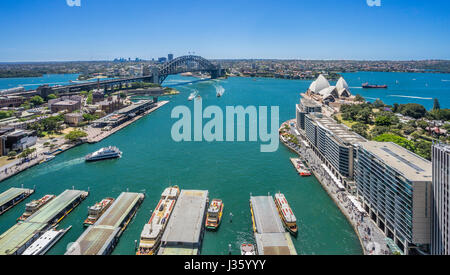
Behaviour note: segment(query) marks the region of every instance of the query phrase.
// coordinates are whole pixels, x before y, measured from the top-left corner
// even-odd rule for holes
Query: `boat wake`
[[[410,96],[394,95],[388,95],[391,97],[409,98],[414,99],[430,100],[434,99],[432,98],[418,97],[414,96]]]
[[[218,84],[214,84],[214,85],[216,92],[217,96],[220,97],[225,93],[225,89],[222,85]]]
[[[450,82],[450,80],[440,80],[443,82]]]

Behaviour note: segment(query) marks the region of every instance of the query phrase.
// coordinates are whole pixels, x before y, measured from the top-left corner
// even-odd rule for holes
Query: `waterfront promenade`
[[[98,128],[88,127],[86,130],[87,134],[88,134],[87,138],[87,142],[92,144],[93,143],[97,143],[119,131],[145,116],[155,111],[165,105],[169,103],[169,101],[161,101],[156,103],[156,106],[153,107],[147,111],[142,114],[135,117],[133,119],[126,122],[108,131],[102,131],[102,129]]]
[[[389,249],[386,242],[386,238],[384,234],[370,218],[366,212],[355,204],[351,199],[352,195],[342,189],[342,186],[338,186],[330,174],[323,166],[319,158],[314,154],[312,150],[303,145],[305,141],[291,128],[291,124],[295,124],[295,120],[290,120],[290,121],[283,123],[281,129],[288,125],[290,129],[290,133],[296,136],[299,141],[301,146],[280,139],[284,145],[297,154],[304,160],[307,162],[318,181],[350,223],[352,226],[359,239],[365,255],[386,255],[390,254]]]

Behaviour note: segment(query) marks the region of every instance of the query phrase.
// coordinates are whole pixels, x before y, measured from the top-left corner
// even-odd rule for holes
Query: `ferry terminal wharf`
[[[141,193],[128,193],[123,192],[114,202],[95,224],[89,227],[66,252],[65,255],[109,255],[114,249],[119,240],[121,235],[126,228],[128,224],[135,215],[138,209],[145,197],[145,195]]]
[[[0,237],[0,255],[21,255],[26,249],[28,247],[48,229],[58,223],[76,207],[88,196],[88,192],[76,190],[66,190],[61,194],[40,209],[26,220],[18,223],[5,232]]]
[[[161,245],[157,255],[199,255],[205,230],[205,226],[206,213],[209,202],[208,198],[209,192],[207,191],[193,190],[182,190],[173,211],[161,240]]]
[[[16,188],[12,188],[0,194],[0,216],[10,209],[12,208],[27,198],[32,194],[35,193],[33,189]]]
[[[254,229],[254,235],[256,242],[256,246],[258,251],[258,255],[297,255],[297,253],[291,238],[290,233],[286,232],[281,220],[280,216],[272,196],[250,196],[250,205]]]

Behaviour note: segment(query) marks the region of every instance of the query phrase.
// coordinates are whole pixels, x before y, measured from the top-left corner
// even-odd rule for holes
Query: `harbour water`
[[[281,191],[285,194],[298,219],[299,235],[293,241],[298,254],[362,254],[362,249],[353,229],[314,177],[300,178],[288,159],[295,155],[281,145],[276,153],[261,153],[259,142],[226,143],[189,142],[175,143],[171,137],[171,127],[176,120],[170,119],[171,111],[175,106],[185,105],[193,110],[193,103],[186,99],[196,89],[203,98],[203,106],[218,105],[224,110],[226,106],[280,106],[280,123],[295,117],[294,104],[300,100],[299,94],[308,88],[310,81],[298,81],[271,79],[233,78],[219,81],[204,81],[187,84],[181,83],[193,79],[174,75],[164,85],[175,86],[182,94],[168,98],[169,104],[95,145],[82,145],[59,155],[53,160],[28,170],[0,184],[0,192],[15,187],[36,188],[35,194],[0,217],[0,234],[10,228],[24,211],[25,203],[48,194],[58,195],[66,189],[90,190],[90,196],[61,222],[61,228],[74,226],[48,254],[64,254],[69,243],[75,241],[83,232],[83,222],[87,215],[87,208],[105,197],[117,197],[122,192],[143,192],[147,195],[136,216],[122,237],[113,254],[135,254],[135,240],[139,240],[140,233],[157,203],[164,188],[175,184],[184,189],[196,189],[209,190],[210,199],[219,198],[225,202],[224,220],[218,232],[206,232],[203,245],[202,254],[228,254],[228,245],[232,244],[232,254],[239,254],[239,245],[243,242],[253,242],[253,236],[249,203],[250,193],[256,196]],[[83,157],[87,154],[109,145],[117,146],[124,153],[121,159],[85,164]],[[449,83],[439,80],[442,85],[448,85],[445,97],[439,98],[442,107],[449,107],[448,92]],[[346,76],[351,87],[361,83],[357,77]],[[218,86],[225,91],[221,99],[216,96]],[[425,77],[450,78],[447,74],[439,77],[426,73]],[[399,103],[412,101],[408,98],[399,98]],[[435,97],[432,93],[427,92],[425,97]],[[435,81],[428,81],[430,90]],[[367,93],[380,93],[380,91],[367,91]],[[356,94],[360,90],[350,89]],[[234,214],[230,223],[230,213]]]

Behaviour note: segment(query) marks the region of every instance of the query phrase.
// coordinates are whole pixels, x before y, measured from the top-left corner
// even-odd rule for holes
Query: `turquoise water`
[[[50,86],[61,85],[68,85],[72,83],[68,82],[71,80],[74,81],[78,79],[79,74],[63,74],[57,75],[54,74],[50,75],[45,75],[41,77],[16,78],[0,78],[0,90],[14,88],[19,86],[23,86],[26,90],[30,90],[35,89],[40,86],[44,84],[49,84]]]
[[[134,241],[139,239],[141,230],[150,217],[150,211],[154,209],[164,188],[170,184],[176,184],[185,189],[208,189],[211,198],[222,198],[225,204],[224,221],[217,233],[206,232],[202,254],[228,254],[228,244],[232,244],[232,252],[238,255],[240,243],[253,240],[249,199],[250,194],[263,195],[280,191],[285,193],[298,219],[300,231],[294,243],[299,254],[361,254],[362,250],[354,231],[315,178],[302,178],[297,175],[289,160],[294,155],[281,145],[276,153],[260,153],[259,142],[225,143],[192,142],[178,143],[171,140],[171,127],[175,121],[170,118],[171,110],[177,105],[186,105],[192,108],[193,103],[186,100],[193,89],[197,89],[203,98],[203,106],[216,105],[223,107],[229,105],[280,106],[280,122],[295,117],[294,104],[299,101],[299,93],[308,87],[310,82],[268,79],[231,78],[227,80],[199,82],[194,84],[177,86],[182,94],[170,98],[171,103],[126,128],[98,144],[80,146],[58,156],[51,162],[33,168],[0,184],[0,193],[13,186],[37,187],[36,194],[0,217],[0,232],[6,231],[22,213],[26,202],[49,193],[58,194],[73,186],[78,189],[91,191],[90,196],[61,223],[62,227],[74,226],[48,254],[63,254],[68,244],[76,240],[83,232],[82,222],[87,217],[87,207],[106,197],[116,197],[123,191],[145,192],[147,196],[136,216],[121,238],[113,254],[134,254]],[[123,159],[92,163],[85,163],[82,156],[108,145],[116,145],[124,152]],[[216,98],[216,89],[220,84],[226,91],[221,99]],[[176,76],[170,78],[167,84],[176,84],[184,78]],[[232,223],[228,220],[230,212],[234,213]]]
[[[391,105],[395,103],[416,103],[424,105],[428,110],[433,107],[434,98],[438,98],[440,102],[441,108],[450,108],[450,74],[416,73],[399,73],[377,72],[360,72],[358,73],[344,73],[343,75],[348,83],[353,94],[360,94],[368,100],[373,101],[379,98],[385,103]],[[362,89],[360,85],[366,82],[380,85],[387,84],[389,89]]]

